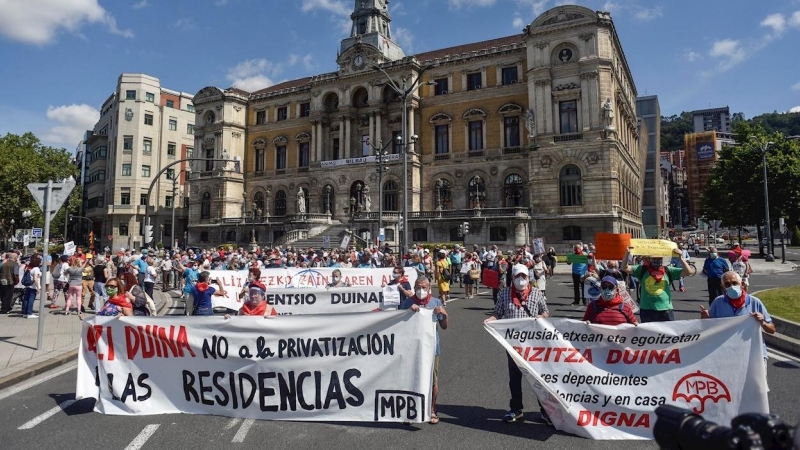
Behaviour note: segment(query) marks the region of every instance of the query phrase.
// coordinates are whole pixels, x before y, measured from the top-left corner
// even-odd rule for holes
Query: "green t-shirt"
[[[632,269],[633,276],[640,281],[640,291],[641,295],[640,302],[640,308],[644,310],[654,310],[659,311],[672,310],[673,306],[671,300],[670,281],[679,279],[681,276],[682,268],[678,267],[665,267],[665,274],[660,283],[657,283],[650,275],[647,269],[642,265],[634,265]]]

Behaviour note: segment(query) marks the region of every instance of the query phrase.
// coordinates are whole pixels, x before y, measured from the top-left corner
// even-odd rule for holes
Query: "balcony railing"
[[[273,242],[273,247],[286,245],[288,243],[294,242],[299,240],[303,240],[308,238],[309,230],[305,229],[297,229],[289,231],[284,234],[279,238]]]
[[[480,157],[484,156],[484,152],[483,149],[478,149],[480,150],[471,150],[467,153],[470,158],[475,157]]]
[[[451,153],[447,152],[449,153],[445,153],[435,154],[434,156],[434,160],[437,161],[450,160],[451,158]]]
[[[563,142],[575,141],[579,141],[583,140],[583,133],[568,133],[566,134],[553,135],[553,139],[554,143]]]
[[[449,210],[427,211],[409,212],[409,220],[445,219],[487,217],[498,218],[528,217],[531,214],[529,209],[525,207],[506,207],[502,208],[484,208]],[[361,212],[356,214],[354,219],[358,221],[377,221],[379,217],[379,212]],[[384,221],[391,222],[395,222],[400,220],[401,216],[401,212],[384,212],[383,217]]]
[[[503,153],[504,155],[515,154],[523,153],[524,152],[524,148],[520,146],[515,146],[517,147],[507,147],[503,148]]]

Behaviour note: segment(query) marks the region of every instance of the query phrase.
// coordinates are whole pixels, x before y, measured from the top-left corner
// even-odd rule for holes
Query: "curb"
[[[75,349],[50,359],[18,371],[0,379],[0,391],[31,378],[54,369],[60,366],[68,363],[78,358],[79,349]],[[157,311],[157,316],[162,316],[164,312],[172,306],[173,297],[167,292],[159,291],[163,297],[168,299]]]
[[[800,324],[777,316],[771,315],[776,328],[776,334],[763,334],[764,341],[768,346],[779,350],[796,357],[800,358],[800,330]],[[754,292],[749,295],[756,296],[760,293],[769,291],[780,288],[772,288]]]

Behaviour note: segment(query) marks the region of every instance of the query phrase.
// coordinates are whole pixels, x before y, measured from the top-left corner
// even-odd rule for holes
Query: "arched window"
[[[209,192],[205,192],[202,197],[201,206],[201,219],[210,219],[211,213],[211,195]]]
[[[325,214],[329,213],[334,215],[334,195],[335,191],[332,185],[325,185],[322,190],[322,194],[321,199],[322,200],[321,209]]]
[[[338,111],[339,107],[339,100],[338,96],[334,93],[328,93],[324,98],[323,104],[325,112],[333,112]]]
[[[264,198],[264,194],[261,192],[257,192],[254,197],[254,206],[256,210],[260,210],[262,213],[257,215],[262,215],[264,211],[264,205],[265,207]]]
[[[434,198],[436,206],[436,210],[449,210],[451,207],[451,186],[450,182],[446,179],[441,178],[436,180],[434,187]]]
[[[486,191],[485,180],[481,177],[476,175],[470,179],[468,186],[469,200],[471,209],[481,208],[483,207],[486,195]]]
[[[561,206],[581,206],[582,200],[581,171],[576,165],[568,165],[561,169],[559,180],[560,188],[560,202]]]
[[[275,195],[274,208],[274,216],[282,217],[286,215],[286,209],[287,203],[286,196],[286,192],[282,190],[278,190]]]
[[[383,193],[383,211],[398,211],[398,192],[399,190],[397,182],[392,180],[384,182]]]
[[[517,174],[509,174],[504,181],[504,201],[505,207],[520,207],[524,206],[523,195],[523,182],[522,177]]]

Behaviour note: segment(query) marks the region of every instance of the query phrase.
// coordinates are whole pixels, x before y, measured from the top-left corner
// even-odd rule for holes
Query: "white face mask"
[[[422,300],[428,297],[428,290],[421,288],[417,288],[415,291],[415,295],[418,299]]]
[[[519,290],[523,290],[528,286],[529,282],[530,281],[526,278],[522,277],[518,277],[513,279],[513,283],[515,288]]]

